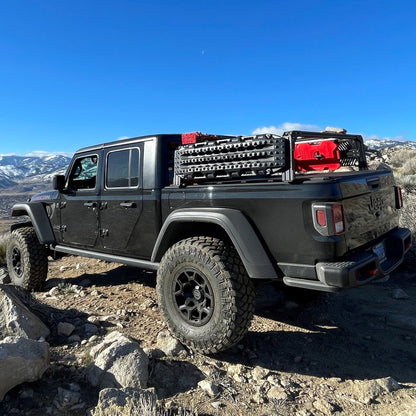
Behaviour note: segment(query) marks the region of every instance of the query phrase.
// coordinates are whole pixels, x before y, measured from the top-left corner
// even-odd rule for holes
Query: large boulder
[[[186,353],[186,351],[182,344],[176,339],[167,331],[161,331],[157,337],[157,346],[162,352],[168,356],[177,356],[182,353]]]
[[[349,380],[345,382],[341,390],[343,393],[348,395],[362,403],[366,404],[370,404],[376,400],[382,395],[387,393],[391,393],[400,389],[404,387],[391,377],[385,377],[385,378],[369,380]]]
[[[102,343],[92,348],[90,354],[94,361],[89,366],[87,375],[90,383],[94,386],[98,386],[102,389],[107,388],[123,388],[127,387],[136,388],[146,388],[148,379],[148,367],[149,361],[147,356],[138,343],[117,331],[113,331],[104,338]]]
[[[8,286],[0,285],[0,340],[8,336],[17,336],[36,340],[40,338],[46,338],[50,332],[43,322],[26,307],[20,299],[18,290],[12,286]]]
[[[6,393],[14,387],[24,382],[32,382],[40,379],[50,364],[49,344],[45,342],[39,342],[31,339],[12,337],[8,337],[0,342],[0,401],[2,401]]]

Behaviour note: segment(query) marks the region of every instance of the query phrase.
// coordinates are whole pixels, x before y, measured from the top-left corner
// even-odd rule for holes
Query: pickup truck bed
[[[162,205],[164,218],[174,211],[201,208],[217,210],[222,209],[239,210],[249,219],[256,233],[274,261],[275,268],[278,276],[285,279],[288,284],[310,288],[332,291],[359,285],[391,272],[391,265],[400,263],[407,248],[400,242],[405,236],[406,245],[410,245],[409,233],[398,228],[398,217],[391,214],[396,208],[395,185],[390,171],[361,171],[325,174],[316,174],[303,177],[292,183],[286,183],[278,180],[258,183],[234,183],[211,185],[195,185],[187,187],[186,194],[182,188],[170,187],[164,189],[162,195]],[[318,233],[314,226],[311,202],[315,203],[331,201],[342,202],[346,226],[345,232],[337,236],[324,236]],[[324,273],[330,261],[335,264],[331,271],[331,283],[328,287]],[[382,257],[380,265],[372,249],[377,246]],[[366,274],[352,278],[352,271],[364,270]],[[364,252],[369,255],[357,256],[355,252]],[[271,277],[258,275],[252,278],[266,278]],[[322,283],[313,285],[308,281],[315,281]],[[384,255],[380,250],[384,243]],[[304,283],[299,279],[308,279]]]

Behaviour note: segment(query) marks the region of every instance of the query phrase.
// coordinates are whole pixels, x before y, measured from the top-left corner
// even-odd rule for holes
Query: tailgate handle
[[[378,189],[380,186],[380,178],[378,177],[376,178],[367,178],[367,184],[369,188],[375,190],[373,189]]]

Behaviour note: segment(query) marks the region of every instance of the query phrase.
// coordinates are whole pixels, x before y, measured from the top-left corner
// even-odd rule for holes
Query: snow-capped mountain
[[[412,149],[416,149],[416,141],[401,141],[389,139],[370,139],[364,141],[365,144],[368,148],[376,150],[387,149],[395,148],[396,147],[400,147]]]
[[[22,202],[32,195],[52,188],[52,177],[56,174],[63,174],[71,160],[71,156],[56,154],[42,154],[38,156],[0,155],[0,219],[9,218],[12,205],[18,202]]]
[[[43,156],[28,156],[6,155],[0,155],[0,189],[4,189],[20,185],[27,188],[26,191],[29,191],[31,187],[37,188],[35,185],[50,184],[53,175],[63,173],[71,160],[69,156],[52,154]]]

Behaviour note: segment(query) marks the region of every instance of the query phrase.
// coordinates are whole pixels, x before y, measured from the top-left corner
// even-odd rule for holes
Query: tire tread
[[[180,241],[171,247],[164,255],[158,272],[157,287],[157,292],[162,312],[173,335],[190,348],[201,353],[210,354],[225,350],[236,344],[246,333],[249,327],[254,313],[255,299],[255,292],[253,284],[247,274],[240,258],[235,248],[218,239],[213,237],[199,236]],[[206,260],[212,274],[218,277],[218,282],[221,289],[221,295],[223,307],[224,322],[220,328],[216,328],[209,338],[200,340],[190,339],[179,330],[172,319],[163,299],[163,282],[164,276],[175,261],[176,257],[184,253],[191,256],[200,256]]]
[[[40,290],[42,287],[47,277],[48,268],[47,251],[46,247],[40,243],[33,227],[22,227],[13,231],[7,246],[7,250],[6,255],[10,278],[14,284],[21,283],[18,285],[30,291]],[[15,276],[11,261],[11,249],[18,244],[21,252],[24,271],[22,278],[18,278]]]

